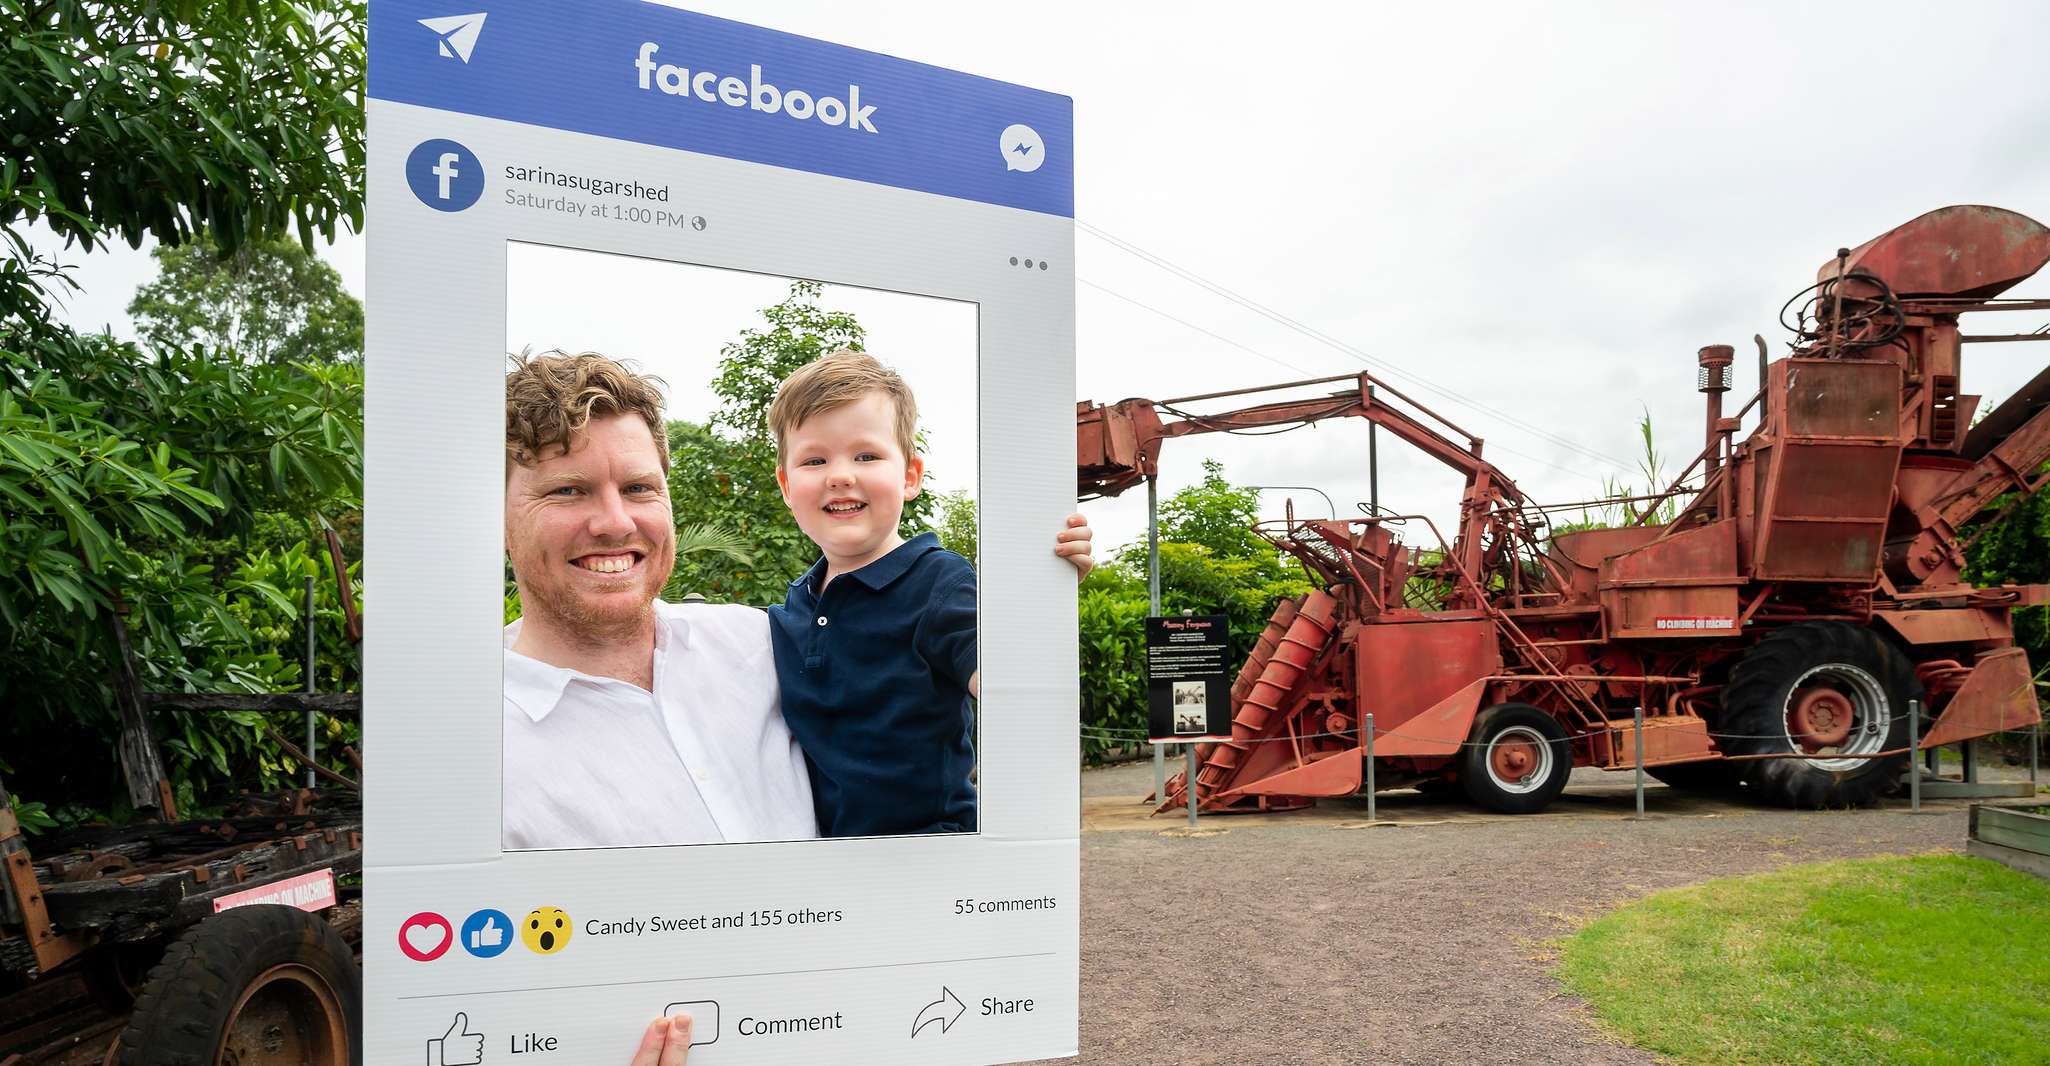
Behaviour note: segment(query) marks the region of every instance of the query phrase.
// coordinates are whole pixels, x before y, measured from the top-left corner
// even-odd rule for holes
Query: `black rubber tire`
[[[1787,702],[1797,681],[1815,667],[1836,664],[1854,667],[1873,677],[1885,695],[1888,719],[1881,751],[1906,747],[1908,701],[1923,698],[1923,689],[1906,657],[1885,639],[1868,630],[1840,621],[1801,622],[1773,632],[1743,656],[1722,693],[1724,711],[1719,730],[1729,735],[1719,741],[1731,755],[1790,753],[1799,748],[1787,735]],[[1877,801],[1900,779],[1909,759],[1905,754],[1863,759],[1850,769],[1830,770],[1803,759],[1763,759],[1738,762],[1745,783],[1766,802],[1791,808],[1816,809],[1862,806]]]
[[[1537,813],[1550,804],[1564,789],[1573,768],[1573,756],[1566,728],[1550,715],[1536,707],[1525,703],[1505,703],[1485,710],[1477,715],[1468,739],[1459,756],[1459,783],[1470,800],[1482,807],[1502,813],[1519,814]],[[1496,783],[1488,769],[1489,746],[1502,732],[1519,728],[1531,730],[1544,739],[1551,753],[1549,774],[1528,792],[1509,791]]]
[[[1718,760],[1679,764],[1654,767],[1646,767],[1645,773],[1672,788],[1699,793],[1725,793],[1737,790],[1742,785],[1742,764]]]
[[[346,1021],[348,1063],[362,1066],[361,977],[348,944],[326,920],[297,908],[279,905],[250,905],[222,911],[188,930],[166,950],[137,997],[135,1009],[118,1040],[120,1066],[215,1066],[224,1027],[249,984],[279,965],[296,964],[325,981]]]

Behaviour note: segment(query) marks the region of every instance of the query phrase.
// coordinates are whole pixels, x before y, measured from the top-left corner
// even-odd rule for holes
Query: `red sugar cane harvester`
[[[1458,523],[1449,540],[1422,515],[1263,523],[1261,532],[1308,569],[1317,590],[1279,605],[1232,689],[1232,740],[1199,747],[1196,781],[1172,780],[1163,808],[1195,801],[1203,811],[1285,809],[1361,790],[1366,749],[1361,716],[1373,713],[1377,785],[1455,783],[1479,805],[1511,813],[1537,812],[1561,792],[1573,766],[1627,769],[1637,762],[1633,709],[1644,708],[1643,761],[1656,777],[1683,788],[1744,784],[1767,801],[1802,808],[1867,803],[1900,781],[1909,761],[1910,701],[1922,707],[1922,748],[2029,726],[2041,718],[2024,652],[2013,644],[2011,608],[2050,602],[2050,585],[1975,587],[1962,581],[1966,522],[2004,494],[2040,490],[2050,449],[2050,365],[1974,426],[1979,397],[1961,391],[1962,343],[2050,338],[2050,334],[1964,336],[1958,322],[1966,312],[2050,309],[2050,301],[1997,298],[2050,262],[2050,229],[2023,215],[1987,206],[1939,208],[1828,261],[1802,295],[1791,354],[1772,361],[1758,340],[1762,387],[1734,416],[1722,412],[1735,352],[1722,344],[1701,349],[1699,387],[1706,396],[1706,446],[1674,483],[1621,527],[1550,533],[1546,512],[1482,455],[1482,442],[1368,373],[1165,401],[1078,404],[1078,482],[1083,496],[1114,495],[1153,476],[1163,441],[1191,434],[1363,417],[1464,476]],[[1184,405],[1338,381],[1347,387],[1327,395],[1196,415]],[[1756,406],[1758,427],[1739,441],[1740,419]],[[1668,499],[1680,509],[1663,525],[1650,516]]]

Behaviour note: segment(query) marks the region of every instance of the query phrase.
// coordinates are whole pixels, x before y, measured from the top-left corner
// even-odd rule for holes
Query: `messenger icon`
[[[1041,136],[1032,127],[1022,124],[1012,124],[1004,129],[1000,137],[1000,149],[1007,171],[1032,172],[1040,168],[1045,158],[1045,148]]]

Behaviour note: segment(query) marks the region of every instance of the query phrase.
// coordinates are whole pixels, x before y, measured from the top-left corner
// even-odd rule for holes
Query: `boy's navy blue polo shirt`
[[[807,756],[816,813],[823,837],[973,831],[976,827],[976,795],[971,781],[973,720],[966,686],[977,665],[975,572],[965,558],[942,548],[929,531],[909,540],[880,559],[835,578],[820,595],[826,563],[823,558],[788,588],[786,603],[769,611],[782,714]]]

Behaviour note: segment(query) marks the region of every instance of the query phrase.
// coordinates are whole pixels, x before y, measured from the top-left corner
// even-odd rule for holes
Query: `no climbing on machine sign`
[[[1230,733],[1229,623],[1224,615],[1149,617],[1146,621],[1149,709],[1149,731],[1153,741],[1186,741],[1210,738],[1227,738]]]

